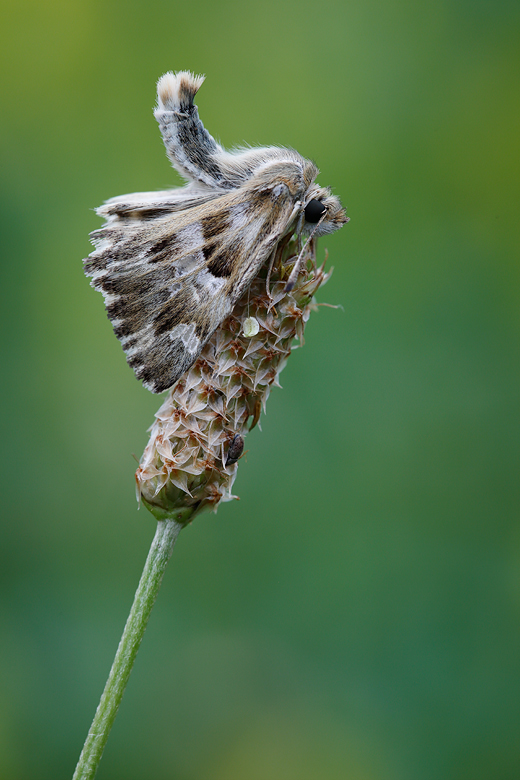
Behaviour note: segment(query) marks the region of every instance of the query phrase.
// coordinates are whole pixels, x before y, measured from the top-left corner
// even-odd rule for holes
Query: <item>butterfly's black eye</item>
[[[305,219],[307,222],[315,224],[319,222],[319,221],[325,212],[326,208],[321,201],[315,199],[311,199],[305,208]]]

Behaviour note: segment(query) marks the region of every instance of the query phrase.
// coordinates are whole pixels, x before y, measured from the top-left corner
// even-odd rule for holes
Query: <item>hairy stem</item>
[[[158,521],[157,529],[151,545],[130,613],[125,626],[105,688],[102,695],[72,780],[92,780],[96,773],[109,734],[114,721],[153,607],[158,593],[166,566],[171,556],[176,539],[183,526],[174,520],[168,519]]]

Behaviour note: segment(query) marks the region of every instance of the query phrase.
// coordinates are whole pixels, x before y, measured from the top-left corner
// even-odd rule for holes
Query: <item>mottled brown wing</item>
[[[136,375],[151,392],[159,393],[171,387],[193,363],[214,331],[232,309],[234,304],[269,257],[294,220],[295,197],[284,184],[275,182],[259,190],[238,189],[226,194],[207,194],[199,200],[185,196],[186,208],[182,208],[181,197],[167,199],[163,194],[154,201],[152,194],[142,194],[129,203],[122,198],[110,201],[98,212],[109,219],[106,226],[90,235],[96,249],[85,261],[85,273],[92,278],[91,285],[103,293],[109,318]]]

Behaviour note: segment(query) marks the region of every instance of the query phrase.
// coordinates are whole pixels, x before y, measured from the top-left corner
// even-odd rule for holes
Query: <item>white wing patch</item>
[[[169,338],[173,341],[180,340],[190,355],[198,354],[200,351],[200,340],[195,332],[196,327],[194,322],[189,324],[180,324],[173,327],[169,334]]]
[[[224,288],[226,284],[226,280],[215,276],[207,270],[203,268],[197,275],[197,283],[205,289],[211,296],[215,295]]]

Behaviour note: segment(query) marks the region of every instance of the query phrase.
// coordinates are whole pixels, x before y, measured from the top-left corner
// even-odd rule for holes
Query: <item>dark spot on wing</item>
[[[219,278],[224,277],[229,277],[232,273],[236,252],[231,249],[228,244],[223,245],[230,227],[228,213],[216,213],[201,220],[202,233],[205,242],[203,246],[203,251],[204,257],[207,262],[207,269],[215,276]]]
[[[170,207],[161,208],[145,209],[140,210],[131,212],[130,213],[134,218],[143,220],[148,221],[159,218],[167,216],[171,213],[172,209]]]
[[[209,337],[213,331],[210,328],[205,320],[200,321],[195,321],[195,330],[196,334],[200,340],[202,346]]]
[[[201,220],[201,224],[203,236],[206,241],[210,240],[217,237],[222,237],[229,229],[229,218],[227,213],[223,212],[219,213],[218,213],[205,217]]]
[[[208,271],[218,278],[231,276],[233,270],[235,253],[228,247],[222,247],[218,248],[206,244],[203,249],[205,259],[208,261],[207,266]]]
[[[171,259],[174,252],[178,249],[179,241],[176,233],[165,237],[159,240],[150,246],[147,251],[148,261],[150,264],[161,262],[161,261]]]
[[[134,334],[139,331],[142,323],[138,317],[127,317],[118,325],[114,327],[114,332],[117,338],[120,339]]]
[[[170,331],[177,325],[187,318],[185,317],[193,307],[192,295],[190,291],[186,290],[178,293],[173,298],[168,301],[154,318],[154,331],[156,336]]]

